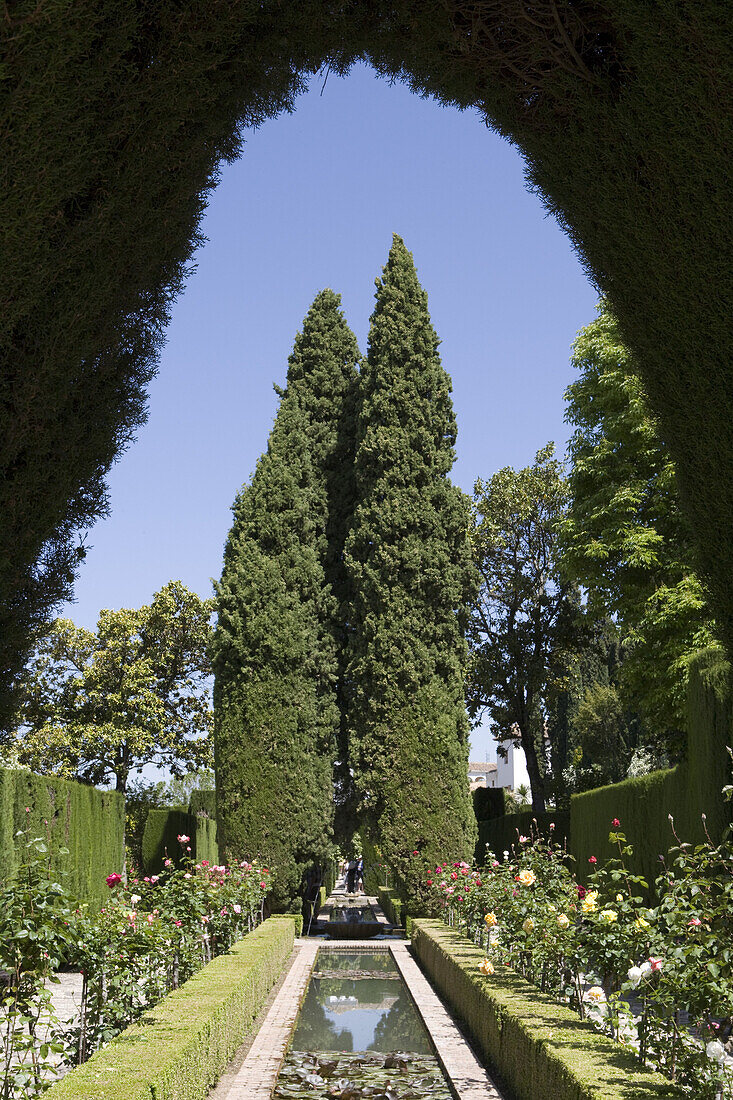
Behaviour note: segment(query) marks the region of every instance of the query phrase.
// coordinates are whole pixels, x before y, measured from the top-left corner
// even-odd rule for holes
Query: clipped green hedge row
[[[212,864],[219,864],[216,821],[203,815],[195,816],[181,807],[152,808],[148,814],[142,838],[142,860],[146,874],[159,874],[167,857],[177,863],[184,853],[189,854],[198,861],[205,859]],[[191,852],[187,853],[177,839],[180,834],[191,838]]]
[[[477,822],[481,822],[486,820],[503,816],[505,812],[505,788],[476,787],[472,792],[472,797],[474,812]]]
[[[51,871],[59,873],[60,879],[71,894],[80,901],[96,906],[109,893],[104,879],[112,872],[122,872],[124,856],[124,798],[119,792],[99,790],[87,785],[19,770],[0,768],[0,882],[12,879],[18,867],[21,841],[14,835],[20,830],[27,830],[29,837],[41,837],[48,846]],[[68,855],[61,855],[62,848],[68,849]]]
[[[396,892],[389,888],[382,886],[378,886],[376,893],[379,903],[388,920],[393,924],[399,926],[404,926],[406,913],[406,909],[401,898]]]
[[[543,836],[548,836],[552,833],[555,842],[563,845],[568,841],[570,829],[570,813],[566,811],[549,812],[544,814],[535,815],[530,810],[478,822],[478,842],[476,847],[475,860],[478,865],[483,865],[486,860],[487,846],[500,859],[504,851],[510,851],[518,843],[518,835],[528,835],[537,828]],[[554,825],[554,829],[550,829],[550,824]]]
[[[730,761],[726,747],[731,741],[731,703],[728,664],[716,654],[702,653],[691,663],[687,699],[687,760],[676,767],[576,795],[571,800],[570,849],[577,861],[577,872],[582,882],[587,878],[589,857],[595,855],[600,862],[618,853],[609,845],[608,836],[614,817],[618,819],[635,852],[628,862],[634,873],[643,874],[651,887],[662,866],[660,857],[677,844],[668,815],[673,815],[675,830],[680,840],[699,844],[706,838],[701,814],[706,814],[706,829],[716,844],[721,840],[725,829],[731,822],[731,808],[722,797],[722,786],[730,780]]]
[[[641,1068],[632,1053],[600,1034],[568,1008],[558,1004],[511,971],[484,977],[478,969],[484,953],[470,941],[437,921],[417,919],[412,922],[412,946],[418,961],[448,1006],[465,1025],[483,1060],[501,1076],[515,1100],[561,1097],[565,1100],[648,1100],[683,1095],[659,1074]]]
[[[271,917],[237,944],[228,954],[219,956],[96,1054],[86,1063],[68,1074],[45,1094],[49,1100],[204,1100],[251,1028],[254,1019],[293,949],[295,921],[287,917]]]

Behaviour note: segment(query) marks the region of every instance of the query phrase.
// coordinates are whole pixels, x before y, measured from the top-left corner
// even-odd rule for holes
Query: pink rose
[[[112,889],[120,883],[122,879],[121,875],[117,873],[112,873],[107,876],[105,880],[108,887]]]
[[[653,957],[649,957],[649,962],[651,966],[651,971],[653,972],[658,971],[662,969],[663,961],[661,957],[657,958]]]
[[[697,917],[692,917],[688,922],[688,927],[699,927],[702,923],[701,919]]]
[[[589,857],[588,862],[591,864],[596,864],[598,859],[594,856],[590,856],[592,857]]]
[[[614,818],[612,822],[612,826],[617,829],[620,825],[620,821],[618,818]]]
[[[190,841],[190,837],[184,834],[180,834],[177,838],[181,844],[186,844]]]

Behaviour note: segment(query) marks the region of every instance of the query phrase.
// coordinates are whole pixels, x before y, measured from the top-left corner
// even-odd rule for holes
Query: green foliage
[[[649,1100],[653,1097],[677,1097],[683,1094],[657,1074],[639,1067],[631,1053],[621,1050],[608,1036],[600,1035],[570,1009],[558,1004],[517,975],[510,972],[483,977],[479,969],[485,953],[468,939],[436,921],[416,920],[412,926],[412,944],[418,961],[445,1002],[464,1024],[482,1057],[497,1070],[517,1100],[561,1096],[573,1100]]]
[[[617,322],[602,301],[596,321],[582,329],[574,345],[572,362],[581,377],[568,388],[566,420],[575,428],[569,444],[571,504],[562,527],[563,566],[569,576],[587,590],[591,611],[598,615],[613,614],[620,625],[625,651],[620,676],[636,706],[640,707],[660,736],[665,729],[683,728],[687,671],[692,655],[714,643],[713,627],[700,583],[694,571],[694,539],[687,516],[682,511],[676,472],[669,448],[661,441],[659,420],[652,415],[633,355],[623,344]]]
[[[341,729],[339,640],[344,628],[345,601],[342,556],[345,518],[351,507],[349,436],[353,438],[352,403],[358,349],[341,313],[338,295],[326,290],[317,296],[289,359],[288,382],[265,455],[260,459],[253,480],[237,497],[217,595],[218,623],[214,642],[217,799],[220,842],[228,859],[260,855],[278,868],[276,904],[291,905],[309,864],[328,860],[333,824],[333,766]]]
[[[554,457],[554,446],[550,444],[537,453],[534,464],[518,471],[506,466],[486,482],[477,479],[474,489],[473,518],[473,554],[481,580],[472,608],[468,635],[470,652],[466,691],[469,712],[474,720],[488,713],[497,739],[522,745],[532,789],[532,805],[537,814],[545,811],[547,752],[545,733],[558,654],[577,648],[579,635],[576,593],[560,574],[556,532],[566,506],[567,490],[561,462]]]
[[[505,812],[505,788],[491,788],[479,786],[473,790],[472,797],[475,817],[478,822],[503,816]]]
[[[33,775],[25,770],[0,769],[0,883],[10,883],[18,873],[21,857],[16,837],[19,831],[32,838],[41,837],[48,850],[47,861],[49,876],[62,876],[70,896],[97,907],[107,892],[104,880],[109,873],[122,870],[123,856],[124,800],[118,792],[97,790],[89,786],[50,777]]]
[[[445,103],[470,109],[523,150],[530,184],[561,222],[612,305],[678,469],[683,497],[720,628],[727,639],[733,637],[733,552],[721,533],[729,531],[733,499],[727,293],[729,268],[726,136],[730,62],[728,11],[718,0],[654,8],[640,0],[601,0],[590,7],[564,2],[532,13],[512,4],[497,4],[477,24],[472,3],[416,5],[402,0],[333,8],[316,0],[290,5],[259,3],[209,8],[142,7],[106,0],[72,10],[57,0],[45,4],[40,19],[31,0],[21,0],[9,15],[2,43],[3,206],[2,327],[3,382],[0,574],[3,710],[29,641],[28,632],[69,582],[68,532],[101,511],[101,477],[144,417],[144,395],[170,307],[199,236],[198,223],[221,161],[238,155],[242,130],[290,107],[309,74],[327,63],[339,73],[363,55],[381,72]],[[98,61],[80,74],[80,57]]]
[[[207,790],[196,789],[191,792],[188,808],[190,814],[195,815],[204,814],[213,820],[216,820],[216,793],[215,789]]]
[[[192,593],[179,581],[171,581],[155,595],[150,605],[136,610],[101,611],[96,634],[75,626],[70,620],[58,619],[40,641],[23,679],[21,710],[14,748],[19,762],[35,770],[99,784],[115,780],[117,789],[124,792],[131,773],[150,763],[164,765],[176,776],[210,760],[211,750],[208,738],[211,722],[207,678],[210,672],[207,650],[210,634],[211,602]]]
[[[185,855],[185,850],[177,839],[179,835],[195,836],[196,819],[182,807],[150,808],[143,832],[141,849],[142,855],[142,866],[146,875],[160,874],[167,859],[176,865]]]
[[[25,829],[17,835],[20,865],[13,880],[0,883],[0,971],[3,975],[0,991],[0,1097],[4,1100],[31,1100],[41,1094],[58,1071],[57,1055],[64,1049],[58,1038],[58,1022],[52,1006],[50,985],[59,981],[55,974],[71,942],[69,923],[71,915],[70,900],[50,869],[48,846]]]
[[[570,815],[568,811],[551,811],[535,816],[531,810],[509,814],[479,822],[479,835],[475,856],[476,866],[483,866],[495,858],[501,859],[505,852],[512,852],[517,849],[520,836],[530,836],[534,834],[553,839],[556,844],[563,846],[569,841],[570,831]]]
[[[634,872],[643,876],[651,887],[657,878],[660,862],[674,840],[674,830],[680,839],[694,845],[705,842],[707,833],[718,844],[731,821],[730,808],[721,795],[721,785],[729,772],[728,745],[731,741],[731,708],[728,663],[722,660],[717,649],[698,654],[690,664],[687,713],[688,745],[686,761],[671,769],[655,772],[574,796],[571,800],[571,849],[578,863],[578,874],[584,882],[589,872],[588,858],[592,856],[604,861],[613,853],[607,837],[609,821],[617,817],[634,840],[634,852],[628,863]]]
[[[235,945],[229,953],[219,956],[145,1015],[141,1022],[132,1026],[83,1065],[67,1075],[48,1092],[49,1100],[159,1100],[203,1100],[245,1039],[258,1012],[292,951],[295,925],[291,918],[271,918]]]
[[[361,829],[401,877],[413,872],[412,850],[431,863],[448,838],[457,852],[472,849],[475,826],[467,784],[467,727],[462,688],[466,651],[463,636],[466,603],[472,583],[466,500],[448,478],[454,459],[456,428],[450,395],[451,385],[437,354],[438,340],[428,315],[427,296],[418,281],[411,255],[395,235],[382,278],[377,280],[376,303],[370,326],[368,355],[362,371],[355,460],[357,503],[346,549],[346,565],[354,592],[348,646],[350,763],[355,773]]]
[[[215,820],[201,815],[195,815],[195,827],[193,835],[193,848],[197,861],[206,860],[212,865],[219,865],[220,857],[217,840],[217,825]]]

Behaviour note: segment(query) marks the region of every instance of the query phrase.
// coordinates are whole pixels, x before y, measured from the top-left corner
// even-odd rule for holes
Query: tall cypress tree
[[[444,855],[469,856],[473,848],[475,828],[467,781],[468,729],[463,693],[465,609],[473,578],[468,532],[468,500],[449,480],[456,436],[450,380],[440,363],[437,337],[429,317],[426,293],[419,284],[412,257],[401,239],[395,236],[382,279],[378,280],[366,362],[362,370],[355,463],[357,502],[347,548],[347,567],[354,588],[347,670],[351,755],[360,803],[360,827],[404,878],[414,885],[419,865]]]
[[[270,439],[252,480],[237,497],[218,595],[218,621],[214,645],[215,690],[214,695],[218,819],[227,858],[261,855],[277,867],[276,901],[281,907],[295,901],[306,866],[328,856],[333,820],[333,765],[340,728],[339,685],[343,609],[347,603],[343,559],[344,526],[353,504],[353,404],[358,347],[339,309],[340,297],[326,290],[316,297],[290,358],[287,383]]]

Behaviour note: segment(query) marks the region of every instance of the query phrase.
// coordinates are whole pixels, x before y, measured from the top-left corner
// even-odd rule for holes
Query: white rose
[[[627,975],[629,980],[632,984],[632,988],[636,989],[640,985],[643,975],[642,967],[633,966],[628,970]]]
[[[641,965],[640,969],[642,976],[645,976],[651,972],[651,965],[648,961],[644,961]]]
[[[134,895],[131,895],[131,903],[134,908],[140,901],[141,897],[137,895],[132,894]]]
[[[707,1043],[706,1048],[705,1047],[708,1058],[720,1064],[725,1060],[726,1054],[723,1044],[718,1040],[714,1040]]]

